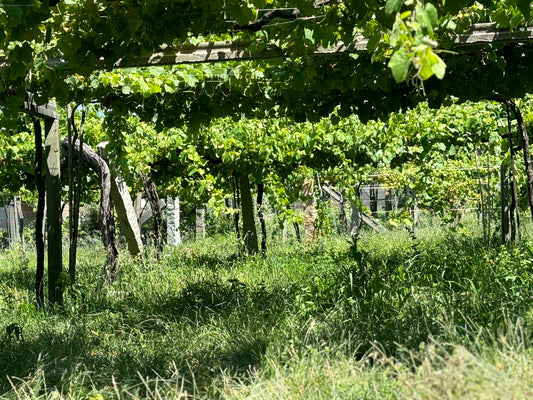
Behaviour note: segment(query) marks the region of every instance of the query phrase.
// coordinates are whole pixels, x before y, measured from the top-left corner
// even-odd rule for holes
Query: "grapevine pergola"
[[[493,83],[496,94],[506,97],[530,91],[533,86],[531,66],[533,58],[533,29],[530,25],[531,9],[529,2],[512,0],[475,2],[462,0],[429,2],[389,0],[384,3],[373,1],[278,1],[254,0],[245,3],[229,0],[196,2],[183,0],[178,2],[148,0],[137,2],[111,2],[95,1],[45,4],[28,2],[28,9],[18,9],[21,4],[14,4],[0,15],[6,23],[1,39],[4,50],[1,56],[2,74],[1,89],[7,109],[24,111],[44,119],[46,132],[48,255],[49,293],[51,301],[60,301],[59,277],[62,271],[58,118],[50,99],[55,98],[62,103],[99,99],[121,116],[133,111],[148,121],[167,113],[159,122],[164,124],[185,123],[196,118],[200,108],[209,118],[227,113],[256,115],[259,103],[265,98],[264,91],[245,75],[241,80],[242,87],[234,94],[204,94],[208,84],[200,80],[187,85],[185,91],[161,89],[164,83],[153,83],[153,88],[132,90],[99,82],[97,70],[105,70],[121,79],[116,69],[140,67],[281,59],[281,66],[276,64],[267,71],[273,75],[283,73],[289,78],[274,89],[264,107],[280,106],[277,112],[310,119],[316,114],[327,115],[336,107],[340,107],[339,115],[359,114],[369,118],[396,110],[425,99],[439,104],[446,95],[459,93],[462,98],[487,98],[487,82],[478,82],[491,75],[502,81]],[[330,73],[339,81],[350,79],[347,90],[333,79],[330,88],[316,77]],[[298,79],[301,91],[304,101],[286,89]],[[402,84],[413,76],[424,84],[424,88]],[[183,117],[171,116],[166,107],[182,110]],[[475,90],[465,91],[464,83],[472,79]],[[316,102],[316,111],[296,109]],[[515,87],[507,85],[517,77],[522,78]],[[439,40],[446,51],[439,57]],[[426,81],[433,75],[444,79]],[[302,81],[301,70],[306,73]]]

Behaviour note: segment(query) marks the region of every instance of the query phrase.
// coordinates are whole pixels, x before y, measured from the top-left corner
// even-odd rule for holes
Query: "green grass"
[[[414,242],[405,231],[363,235],[355,252],[345,238],[324,238],[312,244],[272,243],[268,257],[239,257],[233,238],[220,236],[166,251],[159,262],[148,254],[143,260],[133,260],[123,253],[119,280],[111,286],[103,285],[103,254],[99,245],[81,246],[77,284],[66,291],[64,306],[39,311],[33,304],[34,259],[32,251],[11,250],[0,253],[0,329],[14,322],[23,327],[24,341],[2,339],[0,350],[0,398],[48,399],[57,398],[197,398],[317,399],[448,398],[533,398],[533,366],[531,345],[533,317],[533,257],[528,242],[523,248],[488,245],[476,234],[427,227]]]

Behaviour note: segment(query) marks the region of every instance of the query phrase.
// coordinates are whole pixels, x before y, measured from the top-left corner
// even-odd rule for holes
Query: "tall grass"
[[[531,347],[533,312],[533,261],[529,245],[508,248],[484,243],[478,234],[427,228],[413,240],[406,231],[363,235],[355,251],[345,238],[326,237],[312,244],[274,243],[268,257],[239,257],[233,238],[221,236],[167,250],[159,262],[148,254],[142,261],[124,256],[118,281],[111,286],[103,284],[103,256],[98,246],[85,246],[80,249],[79,282],[67,290],[63,306],[39,311],[33,304],[34,261],[32,251],[12,250],[0,254],[0,329],[14,322],[23,327],[23,340],[3,338],[0,350],[0,398],[155,398],[271,398],[275,399],[386,398],[530,398],[533,394]]]

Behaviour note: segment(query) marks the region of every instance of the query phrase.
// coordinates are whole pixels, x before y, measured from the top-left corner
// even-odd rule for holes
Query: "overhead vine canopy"
[[[523,0],[474,1],[366,0],[318,0],[314,2],[298,0],[218,0],[60,1],[56,4],[29,0],[5,0],[0,10],[0,47],[4,60],[0,76],[0,86],[7,109],[18,109],[27,91],[31,91],[41,103],[55,97],[59,102],[98,100],[117,116],[133,112],[145,119],[163,125],[199,124],[217,116],[266,116],[289,115],[298,120],[315,120],[336,110],[332,119],[357,113],[362,119],[378,118],[426,99],[438,106],[450,94],[463,99],[489,98],[493,96],[519,97],[533,88],[532,47],[531,43],[498,43],[459,48],[455,42],[457,34],[470,31],[474,23],[490,22],[503,29],[516,32],[531,24],[531,3]],[[158,52],[165,48],[222,40],[245,43],[252,50],[277,49],[289,57],[274,60],[125,70],[112,70],[116,64],[132,58]],[[318,45],[326,49],[340,42],[365,41],[366,51],[355,54],[336,54],[320,57],[304,56],[314,52]]]

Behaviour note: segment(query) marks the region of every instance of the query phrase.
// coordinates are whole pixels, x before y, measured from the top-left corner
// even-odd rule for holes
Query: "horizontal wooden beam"
[[[218,62],[291,57],[299,57],[307,55],[313,55],[317,56],[344,53],[351,53],[366,52],[368,39],[361,39],[348,44],[341,42],[330,48],[319,47],[315,50],[305,50],[297,52],[287,53],[276,47],[254,50],[251,42],[223,42],[203,43],[195,46],[167,47],[156,53],[146,55],[127,57],[120,59],[113,64],[113,68],[142,67],[179,64],[211,63]],[[495,24],[475,24],[470,32],[456,36],[454,48],[466,45],[480,46],[495,43],[528,43],[533,42],[533,26],[511,32],[497,29]],[[105,59],[100,59],[96,68],[110,68]]]
[[[454,43],[459,46],[462,45],[477,45],[497,43],[527,43],[533,41],[533,27],[526,27],[512,31],[508,31],[496,28],[496,24],[492,23],[484,23],[482,24],[474,24],[471,31],[465,34],[458,35]]]
[[[43,105],[37,105],[33,100],[29,94],[25,100],[23,104],[22,111],[28,114],[43,118],[54,119],[59,119],[59,115],[56,111],[56,106],[54,102],[49,102]]]
[[[144,56],[137,56],[120,59],[113,64],[114,68],[142,67],[151,66],[206,63],[212,63],[230,61],[237,61],[304,56],[307,55],[325,55],[339,53],[350,53],[365,52],[367,48],[367,44],[368,40],[364,39],[346,45],[341,42],[331,48],[327,48],[319,47],[315,50],[305,50],[297,52],[287,53],[276,47],[270,47],[260,50],[250,50],[251,42],[222,42],[206,43],[195,46],[185,46],[177,48],[166,48],[159,52]],[[98,65],[99,68],[106,67],[106,59],[101,59]]]
[[[113,62],[106,58],[102,58],[96,62],[95,69],[144,67],[170,65],[208,63],[291,57],[299,57],[309,55],[329,55],[333,54],[366,52],[368,39],[361,39],[348,44],[340,42],[330,48],[319,47],[315,50],[311,49],[294,52],[286,52],[276,47],[268,47],[264,49],[255,49],[252,42],[219,42],[203,43],[196,45],[185,45],[177,47],[164,47],[160,51],[143,55],[135,55],[121,58]],[[514,43],[521,44],[533,42],[533,27],[528,27],[511,31],[497,29],[495,24],[475,24],[470,32],[456,36],[454,43],[454,48],[459,48],[463,46],[482,46],[497,43]],[[60,58],[50,58],[47,63],[52,68],[68,68],[68,61]],[[0,64],[8,61],[0,59]]]

